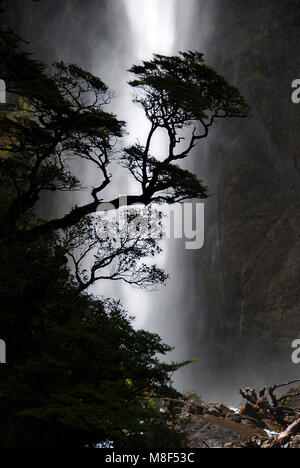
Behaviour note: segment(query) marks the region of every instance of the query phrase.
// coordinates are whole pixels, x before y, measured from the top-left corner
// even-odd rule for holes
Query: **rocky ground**
[[[218,403],[204,403],[194,394],[190,394],[178,400],[165,400],[162,411],[170,413],[177,429],[185,433],[187,440],[187,448],[300,448],[300,388],[292,388],[287,394],[280,398],[276,398],[275,391],[282,385],[266,388],[258,393],[251,389],[240,390],[245,402],[239,409],[230,408]]]

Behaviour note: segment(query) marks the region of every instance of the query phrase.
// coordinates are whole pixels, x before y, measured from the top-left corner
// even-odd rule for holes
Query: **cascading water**
[[[259,1],[250,9],[247,0],[89,0],[85,2],[78,0],[31,2],[12,0],[6,2],[7,26],[30,42],[29,49],[47,63],[62,60],[75,63],[101,77],[117,95],[110,108],[121,118],[129,123],[126,143],[133,144],[138,138],[142,145],[149,125],[143,112],[131,102],[130,87],[125,83],[132,77],[125,71],[141,60],[151,58],[152,53],[175,54],[180,50],[198,50],[204,53],[207,62],[245,94],[253,98],[258,106],[257,118],[241,127],[230,127],[212,132],[201,144],[187,164],[209,187],[213,197],[206,203],[205,246],[201,251],[186,251],[183,241],[164,241],[164,254],[156,260],[172,275],[167,287],[150,294],[107,282],[97,286],[91,291],[120,299],[131,314],[136,316],[136,325],[159,333],[165,341],[176,347],[172,357],[178,361],[198,357],[200,362],[184,369],[175,376],[177,387],[181,390],[195,389],[206,398],[230,401],[232,393],[241,385],[264,386],[268,381],[282,380],[282,370],[273,354],[273,324],[267,327],[274,314],[278,341],[295,328],[297,309],[298,267],[293,259],[297,257],[297,242],[298,171],[295,167],[298,151],[298,132],[291,123],[297,122],[295,106],[291,108],[290,93],[285,70],[291,70],[293,80],[299,71],[297,59],[286,49],[297,50],[297,2],[271,2]],[[275,247],[271,253],[268,239],[261,238],[261,245],[255,245],[255,236],[245,234],[253,232],[252,218],[259,210],[263,229],[285,226],[284,248],[277,230]],[[88,191],[50,200],[41,207],[50,215],[60,215],[72,205],[85,203],[90,195]],[[136,187],[119,169],[113,172],[118,194],[136,193]],[[252,319],[259,321],[254,333],[270,340],[271,353],[260,347],[258,336],[254,335],[250,344],[245,340],[247,329],[252,330]],[[95,172],[81,162],[76,172],[84,177],[83,184],[94,185]],[[164,138],[162,134],[151,148],[158,157],[164,150]],[[248,260],[247,255],[250,248],[263,257],[258,261]],[[290,349],[286,342],[284,362],[290,362]],[[266,281],[270,276],[274,284],[271,293]],[[260,320],[265,324],[266,333],[261,333]],[[281,18],[284,3],[289,13]],[[258,198],[257,206],[252,206],[252,198]],[[244,174],[240,174],[240,163],[244,164]],[[286,372],[289,379],[295,368]],[[240,230],[246,236],[240,241]],[[235,186],[229,194],[227,186]],[[232,200],[235,210],[229,210]],[[280,220],[280,210],[286,217]]]
[[[21,0],[18,9],[23,11],[22,20],[14,26],[16,31],[31,42],[30,47],[44,60],[51,62],[55,60],[74,62],[100,76],[117,94],[111,105],[111,110],[128,123],[126,143],[135,143],[137,139],[143,144],[149,125],[142,111],[131,102],[131,88],[126,84],[132,76],[125,71],[141,60],[151,59],[152,53],[175,54],[180,50],[200,50],[209,60],[214,53],[214,47],[209,40],[213,27],[214,1],[196,0],[110,0],[91,0],[85,4],[77,0],[68,0],[55,5],[49,0],[37,4],[28,3],[24,9]],[[199,286],[195,280],[193,266],[197,252],[185,250],[184,240],[164,240],[164,253],[157,260],[172,276],[166,287],[155,293],[142,292],[107,282],[94,287],[91,292],[119,298],[131,314],[136,316],[136,328],[144,327],[160,334],[165,341],[176,348],[171,359],[182,360],[196,357],[201,358],[201,365],[182,370],[176,378],[176,385],[181,390],[188,390],[192,387],[201,393],[205,376],[202,372],[208,356],[199,355],[202,348],[198,346],[202,334],[207,332],[206,313],[206,295],[199,296]],[[206,157],[209,145],[203,142],[188,164],[190,170],[196,169],[202,180],[210,179]],[[124,177],[120,169],[113,176],[118,186],[116,196],[136,192],[135,183]],[[77,172],[84,176],[84,182],[94,186],[94,169],[80,165]],[[160,135],[154,142],[152,149],[158,156],[164,152],[164,136]],[[89,191],[73,197],[68,203],[84,204]]]
[[[126,16],[126,23],[128,27],[128,34],[130,45],[122,62],[115,62],[112,67],[109,63],[109,69],[113,70],[107,81],[116,92],[117,98],[112,104],[112,109],[119,117],[127,122],[127,130],[129,134],[125,142],[131,144],[138,141],[142,144],[146,141],[149,124],[142,110],[132,103],[132,92],[130,86],[126,84],[131,77],[127,71],[133,64],[138,63],[142,60],[149,60],[154,53],[168,55],[173,54],[176,36],[177,0],[167,0],[163,2],[156,0],[145,0],[141,1],[131,0],[122,0],[123,5]],[[118,293],[124,305],[136,318],[136,328],[144,326],[146,318],[151,312],[152,305],[150,295],[144,292],[134,291],[125,286],[119,288]],[[118,187],[120,191],[119,195],[138,192],[139,188],[134,180],[129,181],[125,178],[120,177]],[[155,140],[151,149],[158,154],[164,153],[164,139],[162,135]],[[116,288],[107,283],[105,293],[112,296],[116,296]],[[166,255],[162,254],[157,261],[161,264],[166,263]]]
[[[133,143],[138,140],[142,145],[145,141],[149,125],[143,111],[132,103],[131,88],[125,84],[131,77],[126,71],[132,64],[145,60],[151,59],[154,52],[167,55],[176,54],[179,50],[194,49],[199,49],[199,44],[204,43],[209,24],[207,11],[200,17],[199,11],[203,5],[203,1],[191,0],[185,5],[179,0],[166,0],[162,2],[158,0],[123,0],[123,4],[126,14],[126,22],[128,26],[128,34],[127,39],[130,45],[121,63],[115,60],[108,64],[109,73],[106,80],[117,93],[117,98],[113,104],[113,109],[121,119],[126,121],[129,134],[126,141]],[[186,285],[186,275],[180,266],[186,263],[183,241],[168,240],[163,242],[163,253],[155,261],[170,273],[171,277],[166,287],[155,293],[147,293],[143,291],[133,290],[126,286],[119,287],[117,293],[125,307],[136,317],[136,328],[145,327],[162,335],[165,340],[176,348],[173,358],[182,359],[183,354],[187,357],[195,357],[185,354],[191,352],[185,350],[185,336],[182,332],[183,310],[187,312],[187,307],[193,307],[192,292]],[[151,150],[157,155],[163,155],[166,147],[163,134],[154,140]],[[134,181],[130,181],[120,178],[119,188],[121,194],[128,193],[135,193],[136,185]],[[104,293],[116,297],[116,286],[106,283]],[[200,24],[204,26],[196,33],[192,18],[195,14],[201,18]],[[97,285],[93,290],[99,292]],[[180,385],[180,379],[176,382]]]
[[[131,89],[126,83],[131,77],[126,71],[131,65],[151,58],[154,52],[167,55],[175,54],[180,50],[200,50],[206,54],[212,24],[213,10],[212,5],[208,6],[204,0],[190,0],[186,3],[179,0],[138,0],[121,0],[125,15],[123,19],[128,26],[126,39],[128,45],[121,60],[119,56],[113,54],[105,59],[106,67],[105,80],[116,92],[117,98],[112,104],[112,109],[119,117],[127,122],[128,137],[126,143],[138,141],[143,144],[146,138],[149,124],[142,110],[132,103]],[[116,288],[115,284],[96,285],[91,291],[119,298],[129,312],[136,317],[135,324],[137,328],[144,327],[161,335],[164,340],[176,348],[169,359],[181,360],[199,357],[198,339],[196,333],[191,341],[189,333],[190,321],[195,330],[201,334],[205,325],[202,316],[206,304],[202,297],[199,304],[197,293],[198,288],[193,277],[193,265],[194,252],[185,250],[184,240],[163,240],[163,253],[155,261],[170,273],[170,279],[166,287],[151,293],[135,290],[121,285]],[[176,386],[183,391],[187,391],[192,387],[202,393],[202,382],[197,380],[201,371],[194,365],[192,370],[184,369],[176,375]],[[199,151],[203,162],[198,167],[191,161],[186,164],[192,171],[196,167],[201,172],[200,176],[205,179],[208,175],[206,168],[205,155],[207,151],[207,144],[203,142]],[[120,194],[135,193],[138,188],[135,183],[120,175],[118,187]],[[166,147],[163,133],[154,140],[151,149],[156,156],[163,155]],[[97,57],[94,71],[103,77],[102,53],[97,66]],[[195,151],[194,159],[200,155]],[[201,362],[201,370],[206,365]]]

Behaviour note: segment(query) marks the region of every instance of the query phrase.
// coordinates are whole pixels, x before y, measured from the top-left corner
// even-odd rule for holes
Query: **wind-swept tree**
[[[0,335],[7,343],[8,365],[0,367],[0,447],[93,447],[106,439],[114,441],[116,448],[132,446],[139,447],[150,443],[156,426],[153,422],[161,421],[159,409],[151,400],[177,395],[172,386],[172,373],[187,363],[162,363],[156,354],[164,355],[172,349],[162,343],[157,335],[134,329],[121,306],[113,301],[99,300],[82,293],[98,280],[118,280],[151,290],[166,282],[167,275],[156,266],[142,261],[160,252],[158,219],[158,236],[143,231],[135,205],[169,204],[207,197],[207,189],[196,176],[177,164],[191,155],[196,144],[208,135],[209,129],[220,119],[246,116],[249,109],[237,90],[205,64],[201,54],[194,52],[182,53],[176,57],[154,56],[153,60],[132,68],[136,104],[143,107],[150,126],[145,143],[121,148],[126,125],[109,111],[112,93],[101,79],[75,65],[55,64],[51,70],[20,49],[20,41],[14,34],[0,32],[0,77],[6,81],[8,102],[0,111]],[[61,218],[37,218],[37,203],[45,193],[87,190],[77,173],[71,172],[74,159],[94,166],[96,185],[90,188],[90,199],[80,206],[71,207]],[[120,212],[121,208],[114,168],[116,161],[138,184],[137,194],[127,196],[126,227],[106,225],[106,230],[98,231],[98,222],[104,218],[101,208],[104,204],[114,212]],[[162,129],[168,134],[169,146],[166,154],[152,154],[153,137]],[[67,254],[73,260],[74,275],[70,275],[66,259]],[[166,447],[170,447],[170,427],[165,425]],[[116,196],[108,199],[107,188],[115,189]]]
[[[1,113],[0,128],[0,182],[9,195],[5,212],[1,220],[1,236],[30,241],[57,231],[75,231],[82,227],[81,241],[85,232],[88,251],[93,246],[96,250],[90,273],[81,275],[78,260],[72,255],[80,288],[84,289],[95,281],[108,275],[98,273],[109,260],[115,265],[110,279],[122,279],[136,285],[151,287],[155,281],[164,283],[166,276],[154,266],[137,265],[138,260],[156,250],[156,246],[151,239],[145,240],[123,239],[122,245],[100,242],[95,233],[91,236],[90,221],[102,203],[110,204],[113,209],[120,209],[120,200],[118,196],[112,199],[107,197],[106,190],[109,186],[117,193],[112,163],[118,162],[141,187],[136,194],[127,196],[127,207],[136,205],[169,204],[207,197],[207,187],[192,173],[176,164],[188,158],[199,141],[207,136],[211,127],[220,119],[246,116],[250,110],[239,92],[205,63],[202,54],[195,52],[181,53],[173,58],[155,54],[153,60],[132,67],[130,71],[136,78],[130,83],[136,93],[134,100],[136,104],[142,107],[150,124],[149,132],[144,145],[136,144],[122,149],[122,138],[126,125],[108,110],[113,94],[101,79],[75,65],[56,63],[49,74],[44,64],[33,59],[31,55],[20,50],[19,39],[10,33],[1,33],[0,40],[1,77],[7,82],[8,104]],[[78,173],[72,173],[71,166],[74,159],[94,165],[97,182],[95,187],[90,187],[90,199],[84,205],[71,207],[65,215],[59,218],[29,221],[29,217],[44,192],[87,190],[83,186]],[[151,154],[152,141],[157,132],[162,129],[166,131],[169,141],[167,154]]]

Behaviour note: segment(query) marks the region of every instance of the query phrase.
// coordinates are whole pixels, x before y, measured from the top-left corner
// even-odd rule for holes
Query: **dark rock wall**
[[[213,385],[217,375],[228,388],[238,379],[261,380],[298,372],[295,366],[291,366],[291,342],[300,336],[300,108],[291,101],[292,81],[300,77],[300,1],[276,0],[216,0],[214,26],[207,55],[210,63],[233,84],[239,88],[253,107],[252,117],[248,119],[221,123],[209,140],[207,148],[199,151],[196,169],[200,176],[204,174],[212,190],[212,195],[206,206],[206,246],[195,257],[194,274],[198,295],[194,310],[189,318],[191,343],[197,344],[200,356],[204,354],[206,363],[197,378]]]
[[[232,325],[259,336],[271,343],[286,345],[300,332],[300,215],[299,205],[300,179],[300,107],[291,102],[291,82],[300,76],[300,2],[258,0],[250,3],[245,1],[219,2],[220,6],[216,35],[218,44],[227,44],[229,49],[227,54],[219,47],[216,62],[221,64],[221,70],[240,87],[253,107],[253,117],[233,127],[226,137],[231,139],[237,138],[234,148],[230,147],[222,157],[218,190],[219,210],[218,221],[222,238],[222,252],[224,271],[224,285],[229,295],[229,303],[235,305],[234,312],[229,318]],[[226,3],[230,3],[232,8],[224,9]]]

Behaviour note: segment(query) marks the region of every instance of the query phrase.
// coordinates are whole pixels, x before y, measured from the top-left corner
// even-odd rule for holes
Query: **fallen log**
[[[300,429],[300,418],[299,418],[284,431],[278,436],[274,439],[274,441],[267,445],[265,448],[278,448],[285,447],[290,441],[292,437],[299,433]]]
[[[287,399],[299,396],[298,391],[293,394],[288,394],[278,398],[276,394],[276,390],[299,382],[299,379],[287,383],[266,387],[259,392],[256,391],[250,388],[241,389],[240,393],[246,401],[246,404],[241,407],[239,413],[242,417],[254,420],[258,426],[264,429],[282,433],[283,435],[291,426],[293,430],[300,432],[298,424],[293,425],[300,417],[300,409],[297,409],[286,406]],[[276,438],[272,443],[272,447],[280,447],[283,445],[280,439]],[[264,448],[271,448],[268,443]]]
[[[300,418],[299,418],[292,424],[282,433],[277,437],[277,440],[280,445],[285,445],[291,438],[293,436],[299,431],[300,427]]]

